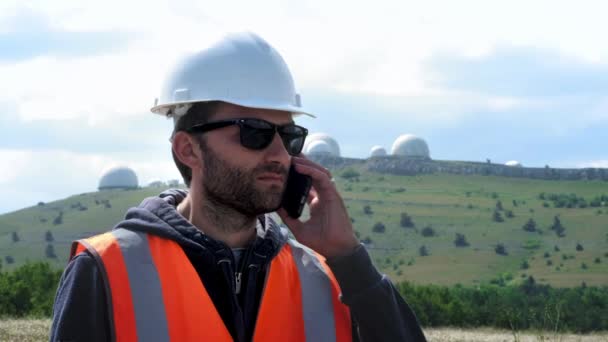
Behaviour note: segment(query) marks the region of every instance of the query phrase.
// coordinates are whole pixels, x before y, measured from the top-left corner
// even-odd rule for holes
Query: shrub
[[[424,227],[421,232],[422,236],[427,237],[432,237],[436,235],[436,233],[434,229],[430,226],[428,225]]]
[[[529,264],[527,260],[524,260],[520,265],[520,269],[529,269]]]
[[[496,192],[492,192],[491,197],[493,199],[497,199],[499,197],[497,193]]]
[[[472,209],[475,207],[473,205],[469,203],[467,206],[468,209]]]
[[[550,257],[550,253],[549,252],[545,252],[544,254],[544,258],[549,258]]]
[[[588,269],[588,268],[587,264],[583,262],[581,265],[581,268],[584,270]]]
[[[348,168],[341,173],[341,177],[348,180],[360,177],[360,173],[355,170],[351,168]]]
[[[598,264],[601,263],[601,259],[598,257],[597,256],[594,260],[594,263]]]
[[[523,225],[522,229],[528,232],[535,232],[536,230],[536,222],[531,218]]]
[[[561,251],[560,250],[560,249],[556,244],[554,247],[554,251],[557,252]]]
[[[512,199],[512,203],[514,207],[517,207],[518,206],[518,202],[514,199],[513,201]]]
[[[492,220],[495,222],[504,222],[504,220],[501,214],[498,210],[495,210],[493,213]]]
[[[45,251],[45,254],[47,258],[53,258],[51,259],[57,258],[56,253],[55,255],[54,247],[51,243],[47,244]]]
[[[15,243],[20,241],[20,238],[17,232],[15,231],[14,230],[11,234],[12,243],[13,242]]]
[[[363,208],[363,213],[367,215],[373,215],[373,211],[370,205],[365,205]]]
[[[15,260],[12,256],[8,255],[6,257],[5,255],[5,260],[6,264],[12,264],[16,261]]]
[[[495,207],[497,211],[502,211],[503,209],[502,203],[499,199],[496,203]]]
[[[368,245],[372,243],[374,241],[370,238],[372,237],[367,236],[361,241],[365,244]]]
[[[552,266],[553,264],[552,259],[551,261],[550,259],[546,261],[546,265],[548,266]]]
[[[524,249],[533,250],[539,249],[541,246],[541,241],[537,240],[526,240],[522,245],[522,246]]]
[[[63,222],[63,211],[60,211],[58,215],[53,221],[53,225],[61,225]]]
[[[37,206],[44,206],[45,204],[45,202],[41,201],[37,203]]]
[[[576,247],[576,251],[582,251],[584,250],[583,246],[579,243],[577,243]]]
[[[465,235],[464,234],[456,233],[455,237],[454,244],[456,247],[467,247],[470,245],[467,240]]]
[[[53,242],[54,240],[54,238],[51,231],[49,230],[48,229],[45,233],[45,241],[48,242]]]
[[[504,256],[508,255],[508,253],[504,244],[500,243],[498,243],[495,247],[495,253],[499,255],[504,255]]]
[[[421,257],[428,256],[429,254],[429,252],[426,246],[424,245],[422,245],[419,249],[419,254]]]
[[[505,215],[508,218],[514,218],[515,216],[512,210],[506,210]]]
[[[378,233],[384,233],[386,228],[384,224],[380,222],[376,222],[378,223],[375,223],[372,229],[373,232]]]
[[[411,217],[406,212],[402,212],[401,214],[400,223],[401,227],[408,228],[414,227],[415,225]]]

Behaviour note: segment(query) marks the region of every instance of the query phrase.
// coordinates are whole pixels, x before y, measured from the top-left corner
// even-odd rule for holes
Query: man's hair
[[[178,119],[174,127],[173,135],[180,131],[185,131],[195,125],[202,124],[209,122],[215,113],[220,101],[211,101],[209,102],[202,102],[196,103],[188,110],[186,114]],[[178,159],[172,148],[172,153],[173,159],[177,167],[183,178],[185,184],[189,188],[192,178],[192,170]],[[204,136],[196,135],[195,138],[202,150],[205,144]]]

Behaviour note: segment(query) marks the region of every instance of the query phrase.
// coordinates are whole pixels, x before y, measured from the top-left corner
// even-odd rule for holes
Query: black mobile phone
[[[289,216],[296,219],[300,217],[307,199],[312,185],[312,181],[311,177],[297,172],[292,164],[290,168],[286,186],[283,196],[281,206],[285,209]]]

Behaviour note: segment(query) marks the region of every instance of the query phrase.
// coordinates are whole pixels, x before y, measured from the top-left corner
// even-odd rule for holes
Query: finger
[[[318,198],[318,194],[316,190],[312,186],[311,188],[308,195],[307,200],[308,205],[310,205],[316,197],[317,198]]]
[[[293,157],[291,161],[295,164],[300,164],[308,166],[316,169],[324,173],[331,179],[332,177],[331,172],[327,169],[320,165],[306,158],[298,157]]]
[[[333,183],[328,175],[320,170],[316,168],[307,165],[299,164],[294,164],[297,171],[312,178],[313,186],[317,191],[318,195],[320,190],[322,192],[328,189],[335,188]]]

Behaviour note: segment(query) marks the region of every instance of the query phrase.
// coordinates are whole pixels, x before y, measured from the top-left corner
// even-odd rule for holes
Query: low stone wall
[[[602,168],[592,168],[570,169],[543,167],[545,168],[512,167],[499,164],[459,161],[447,161],[424,159],[416,159],[394,156],[375,157],[367,159],[344,158],[325,156],[313,156],[312,159],[329,168],[339,169],[353,165],[359,165],[363,164],[366,169],[373,172],[403,175],[411,175],[441,173],[471,175],[487,175],[552,180],[601,180],[608,181],[608,169]]]

